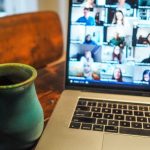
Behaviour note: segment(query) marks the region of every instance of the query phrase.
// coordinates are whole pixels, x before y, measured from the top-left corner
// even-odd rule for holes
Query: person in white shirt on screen
[[[82,62],[83,66],[83,74],[85,78],[92,79],[92,65],[94,61],[92,57],[92,55],[91,51],[87,50],[86,50],[83,57],[82,56],[80,61]]]
[[[128,18],[127,20],[127,16],[126,18],[121,10],[116,10],[116,11],[113,18],[112,23],[113,24],[116,26],[116,30],[118,30],[118,33],[123,32],[124,32],[124,37],[128,36],[131,37],[132,33],[132,28],[131,23],[130,25]]]
[[[125,16],[129,16],[134,12],[131,10],[131,6],[127,3],[126,4],[126,0],[118,0],[118,2],[116,4],[117,10],[121,10]]]
[[[80,61],[84,63],[88,63],[92,64],[94,61],[93,57],[92,59],[92,55],[91,51],[87,50],[85,50],[84,56],[80,58],[82,59]]]
[[[84,0],[84,1],[81,6],[88,8],[94,8],[95,6],[94,0]]]

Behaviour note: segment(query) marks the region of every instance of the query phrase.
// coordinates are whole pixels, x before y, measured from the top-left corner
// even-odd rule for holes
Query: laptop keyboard
[[[150,136],[150,105],[134,103],[114,102],[110,101],[98,100],[93,100],[82,98],[80,98],[76,107],[72,120],[70,124],[70,128],[88,130],[117,133],[128,134],[146,136]]]

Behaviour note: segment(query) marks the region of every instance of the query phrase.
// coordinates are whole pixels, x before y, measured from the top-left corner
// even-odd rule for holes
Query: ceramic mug
[[[21,150],[26,149],[33,146],[33,145],[39,138],[43,130],[44,121],[43,112],[42,108],[37,97],[34,82],[37,76],[37,70],[32,67],[28,65],[17,63],[8,63],[4,64],[0,64],[0,149],[9,150]]]

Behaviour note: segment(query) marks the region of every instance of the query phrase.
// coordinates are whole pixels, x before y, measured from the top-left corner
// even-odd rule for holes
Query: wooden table
[[[54,109],[58,99],[59,99],[60,95],[64,88],[64,73],[65,63],[66,62],[62,61],[57,64],[53,65],[49,65],[46,67],[42,69],[38,70],[38,76],[36,80],[35,81],[36,90],[38,95],[38,97],[42,106],[44,113],[44,121],[45,127]],[[31,149],[34,150],[34,148]]]

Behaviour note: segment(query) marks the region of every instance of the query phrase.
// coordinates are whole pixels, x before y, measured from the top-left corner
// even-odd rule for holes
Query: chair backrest
[[[21,14],[9,16],[4,17],[0,18],[0,63],[15,62],[28,64],[38,68],[45,66],[45,65],[54,61],[61,57],[61,56],[63,52],[63,39],[61,25],[60,20],[57,14],[57,13],[50,11],[45,11],[41,12],[37,12]]]

